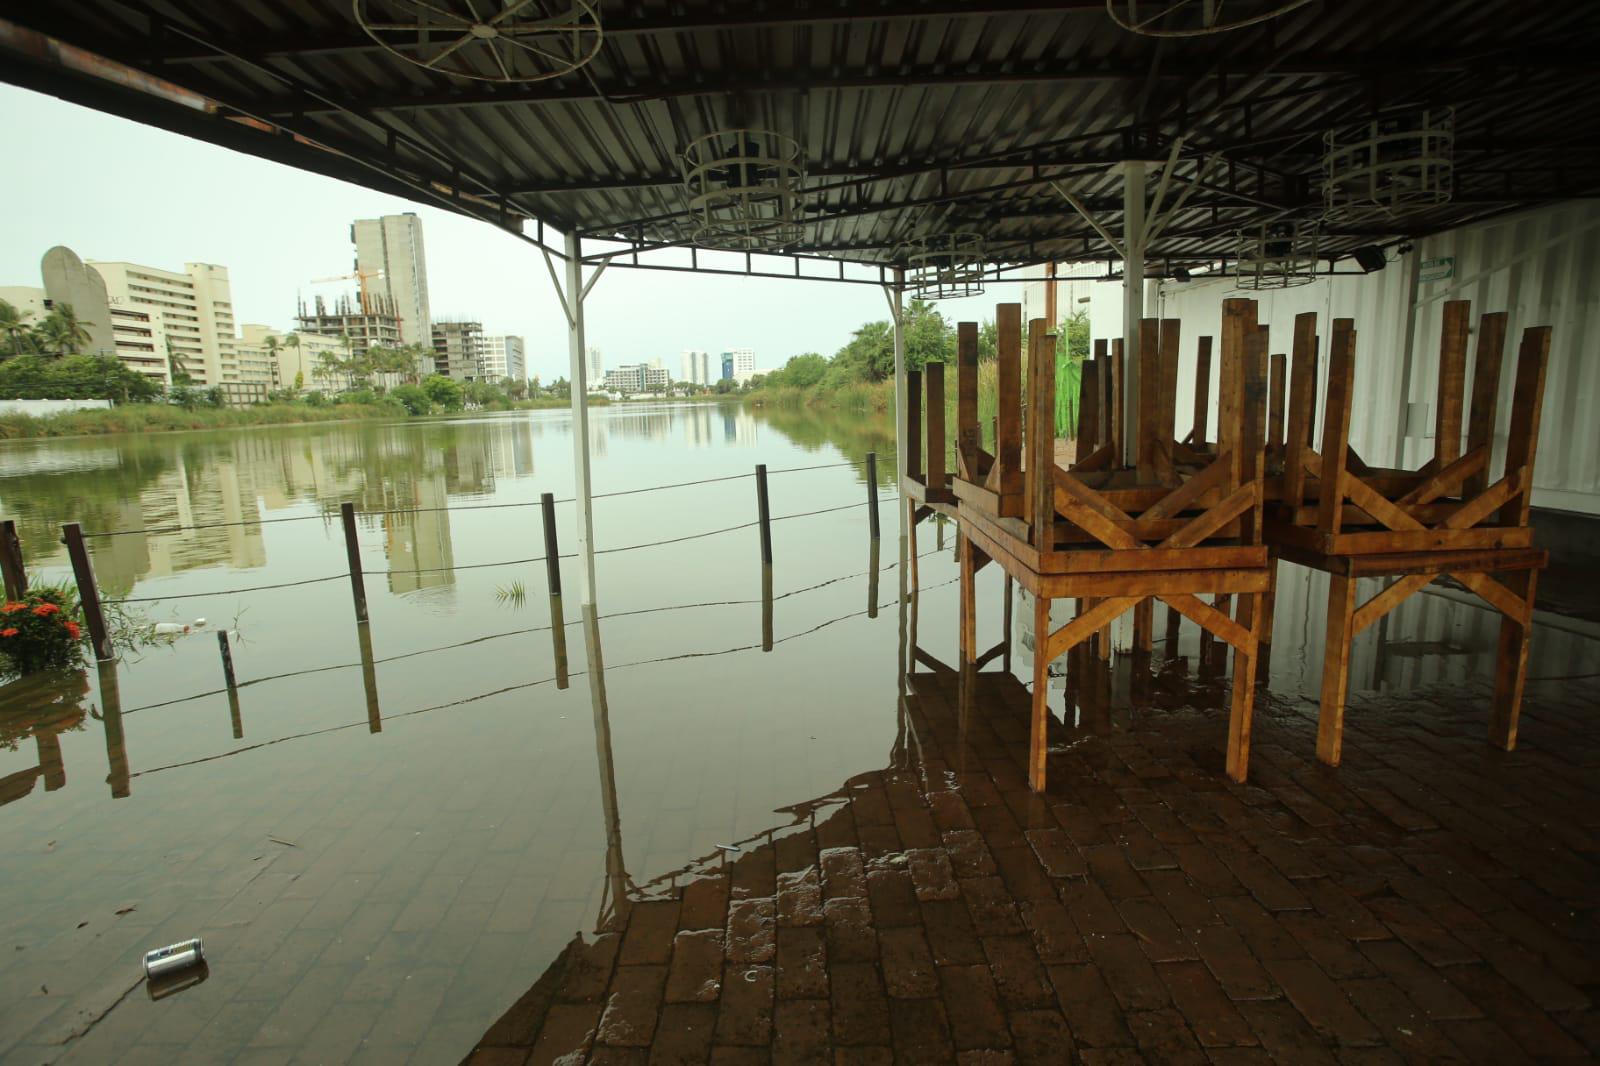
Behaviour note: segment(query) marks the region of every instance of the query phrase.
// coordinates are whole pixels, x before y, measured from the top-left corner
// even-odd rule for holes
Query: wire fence
[[[764,477],[866,465],[870,477],[876,478],[877,454],[869,453],[858,460],[769,470],[764,467],[744,473],[603,493],[590,498],[598,500],[756,478],[761,501],[757,520],[691,533],[637,543],[592,549],[596,557],[688,542],[791,520],[802,519],[864,507],[875,512],[878,502],[876,481],[870,484],[864,501],[775,516],[767,516]],[[348,573],[220,590],[136,596],[97,600],[110,607],[246,594],[305,586],[349,578],[389,576],[390,571],[353,568]],[[546,499],[535,500],[496,504],[469,504],[456,507],[355,511],[352,503],[343,506],[352,515],[379,515],[539,507],[544,510],[546,545],[558,543]],[[133,529],[97,533],[84,531],[79,534],[83,540],[155,532],[159,533],[321,519],[323,515],[305,515],[246,522],[206,523],[141,530]],[[548,554],[500,561],[408,569],[403,572],[417,575],[529,565],[546,562],[552,557]],[[359,557],[352,527],[346,526],[347,547],[353,560]],[[578,558],[579,552],[556,553],[556,560]],[[572,502],[572,498],[548,498],[549,505]],[[764,550],[769,538],[763,537]]]

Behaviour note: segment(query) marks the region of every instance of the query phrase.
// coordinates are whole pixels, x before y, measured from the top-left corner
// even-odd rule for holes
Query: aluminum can
[[[154,978],[193,966],[201,962],[204,958],[202,944],[200,938],[195,938],[150,951],[144,957],[144,970],[147,978]]]

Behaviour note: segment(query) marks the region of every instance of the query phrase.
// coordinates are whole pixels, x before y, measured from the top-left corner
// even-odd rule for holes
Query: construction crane
[[[312,284],[330,283],[354,279],[358,281],[362,314],[371,314],[368,287],[368,278],[384,278],[384,270],[362,271],[358,270],[348,274],[310,280]]]

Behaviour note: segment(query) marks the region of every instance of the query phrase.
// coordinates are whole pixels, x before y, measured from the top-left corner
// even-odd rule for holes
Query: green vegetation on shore
[[[746,402],[777,407],[815,406],[859,413],[892,411],[894,404],[894,353],[892,324],[887,320],[865,323],[831,359],[813,352],[795,356],[780,370],[753,378],[741,396]],[[956,399],[955,377],[956,331],[931,304],[915,299],[904,310],[905,369],[920,370],[929,362],[946,362],[946,406],[952,420]],[[1090,341],[1087,314],[1082,310],[1067,318],[1056,340],[1057,384],[1056,434],[1070,435],[1076,432],[1077,417],[1076,404],[1082,361],[1089,355]],[[990,320],[979,326],[979,419],[986,427],[997,410],[996,325]],[[1024,378],[1027,353],[1023,351]]]

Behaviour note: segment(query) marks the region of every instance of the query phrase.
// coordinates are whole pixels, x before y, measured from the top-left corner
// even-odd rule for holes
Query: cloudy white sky
[[[39,259],[50,246],[63,243],[86,259],[125,260],[178,271],[186,261],[222,264],[230,271],[236,320],[290,328],[298,293],[334,295],[338,286],[312,287],[310,280],[351,272],[350,220],[410,210],[423,218],[432,311],[438,316],[472,316],[490,332],[526,336],[532,373],[548,381],[567,372],[566,327],[538,250],[481,222],[196,141],[17,88],[0,85],[0,133],[13,150],[0,173],[0,201],[7,205],[0,240],[0,285],[39,285]],[[751,347],[762,369],[779,366],[791,355],[810,350],[832,354],[863,321],[888,317],[883,291],[875,286],[688,275],[613,269],[595,286],[587,305],[589,344],[600,348],[607,366],[659,357],[676,376],[681,350]],[[946,313],[973,319],[992,315],[993,296],[948,304]]]

